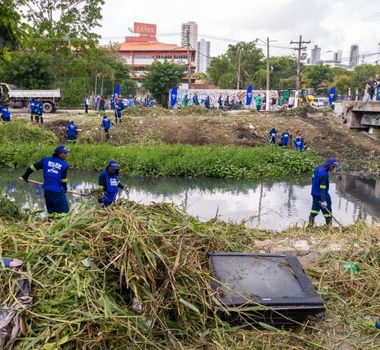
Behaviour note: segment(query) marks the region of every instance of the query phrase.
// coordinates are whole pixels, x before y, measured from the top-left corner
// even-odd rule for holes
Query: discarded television
[[[296,256],[292,254],[261,254],[220,252],[209,254],[209,265],[210,271],[214,278],[212,285],[217,297],[227,310],[228,317],[231,321],[252,322],[263,322],[275,325],[289,326],[304,322],[311,316],[323,318],[325,310],[324,302],[314,288]]]

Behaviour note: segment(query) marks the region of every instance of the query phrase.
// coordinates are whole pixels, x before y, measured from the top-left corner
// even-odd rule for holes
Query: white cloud
[[[157,24],[159,34],[178,33],[174,35],[163,35],[158,37],[160,41],[179,44],[181,23],[191,20],[198,22],[200,37],[207,35],[243,41],[269,37],[278,40],[274,45],[283,46],[289,46],[289,42],[298,38],[301,33],[305,40],[313,40],[309,47],[316,44],[322,47],[322,52],[343,49],[343,58],[348,56],[350,45],[354,43],[359,43],[361,52],[377,52],[377,45],[380,41],[380,2],[376,0],[269,0],[265,1],[261,0],[228,1],[224,0],[146,0],[133,2],[124,0],[106,0],[104,7],[102,25],[97,31],[107,41],[121,41],[135,21]],[[211,55],[218,55],[226,50],[229,42],[210,39],[211,43]],[[272,54],[293,54],[292,50],[273,48]],[[331,54],[325,53],[322,58],[327,59]]]

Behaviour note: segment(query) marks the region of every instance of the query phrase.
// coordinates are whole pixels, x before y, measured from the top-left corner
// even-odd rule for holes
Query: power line
[[[301,77],[301,51],[307,50],[305,49],[308,47],[303,45],[306,44],[310,44],[310,41],[303,41],[302,36],[301,34],[298,41],[291,41],[290,44],[297,44],[297,47],[293,48],[293,50],[297,51],[297,67],[296,86],[296,90],[298,90],[300,89]]]

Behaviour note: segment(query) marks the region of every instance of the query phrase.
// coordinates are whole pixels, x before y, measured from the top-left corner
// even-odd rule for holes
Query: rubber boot
[[[314,227],[315,223],[315,217],[313,216],[309,216],[309,222],[307,226],[309,228]]]
[[[326,225],[327,226],[331,226],[332,224],[332,218],[330,217],[325,217]]]
[[[33,122],[33,115],[31,115],[30,117],[31,119],[32,124]]]
[[[43,123],[43,117],[42,116],[40,117],[41,123],[42,125]]]
[[[35,116],[36,124],[40,123],[39,122],[39,116],[37,115]]]

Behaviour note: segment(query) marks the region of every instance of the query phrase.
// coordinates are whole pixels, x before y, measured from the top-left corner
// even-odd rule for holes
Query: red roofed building
[[[123,59],[126,64],[130,65],[131,69],[132,78],[138,82],[142,80],[143,76],[147,69],[147,67],[157,60],[160,61],[168,61],[180,64],[187,65],[188,61],[187,48],[181,47],[174,44],[166,44],[158,42],[155,36],[127,36],[124,43],[119,44],[118,50]],[[191,49],[190,48],[189,53],[193,72],[195,69],[195,50]],[[187,82],[187,78],[183,80]]]

